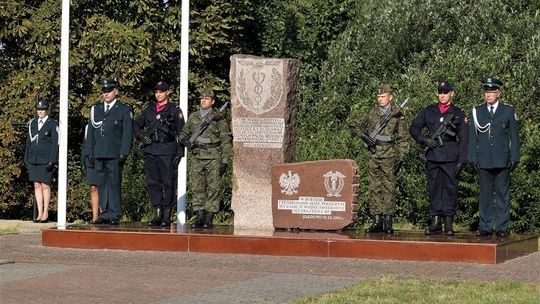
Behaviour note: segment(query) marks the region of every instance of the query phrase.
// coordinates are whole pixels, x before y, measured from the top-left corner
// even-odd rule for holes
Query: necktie
[[[494,115],[494,106],[492,106],[494,105],[490,106],[490,115],[492,119]]]
[[[109,105],[106,105],[106,109],[105,112],[106,114],[109,110]]]
[[[40,130],[43,124],[43,122],[40,118],[38,126],[38,130]]]

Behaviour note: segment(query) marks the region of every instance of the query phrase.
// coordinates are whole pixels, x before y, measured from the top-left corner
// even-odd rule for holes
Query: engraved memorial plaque
[[[266,58],[244,55],[232,55],[230,69],[232,121],[231,125],[233,136],[233,184],[232,207],[234,214],[234,223],[235,229],[269,229],[273,231],[271,199],[272,194],[271,181],[271,169],[273,165],[294,161],[296,139],[297,89],[298,83],[299,61],[292,59],[282,59]]]
[[[359,179],[357,172],[358,167],[353,160],[324,160],[310,162],[282,164],[273,166],[272,171],[272,202],[273,222],[275,228],[292,228],[330,230],[339,230],[350,224],[357,217],[357,211]]]

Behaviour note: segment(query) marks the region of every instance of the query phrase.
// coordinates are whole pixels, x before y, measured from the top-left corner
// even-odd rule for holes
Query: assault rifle
[[[386,136],[380,135],[382,131],[387,125],[390,119],[395,116],[399,114],[408,101],[408,97],[396,108],[392,111],[385,115],[376,126],[373,131],[369,135],[369,139],[365,133],[365,136],[362,136],[362,140],[364,141],[364,145],[372,154],[376,152],[376,141],[386,142],[390,142],[392,140],[390,136]]]
[[[213,111],[205,116],[203,123],[199,125],[199,126],[187,141],[183,142],[182,143],[188,148],[190,148],[194,146],[197,139],[206,129],[214,119],[217,115],[221,115],[221,114],[224,110],[228,104],[228,102],[225,102],[217,111]]]
[[[456,126],[453,123],[455,116],[449,113],[443,117],[441,124],[437,129],[429,138],[433,140],[437,140],[439,148],[440,147],[444,146],[444,142],[442,138],[445,134],[455,138],[456,133],[449,128],[451,127],[456,130]],[[420,155],[420,157],[423,161],[427,161],[426,155],[430,148],[429,146],[426,146],[423,151]]]
[[[153,142],[157,142],[160,140],[159,137],[159,131],[163,131],[165,133],[174,137],[175,136],[171,134],[171,128],[169,120],[172,116],[171,112],[164,114],[158,114],[158,117],[153,125],[149,128],[145,128],[142,133],[145,137],[150,139]],[[147,145],[152,143],[143,143]]]

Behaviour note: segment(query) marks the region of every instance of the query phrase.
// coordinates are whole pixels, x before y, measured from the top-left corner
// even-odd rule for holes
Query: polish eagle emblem
[[[281,192],[287,195],[292,195],[296,193],[298,188],[300,184],[300,178],[298,174],[297,173],[291,174],[293,173],[289,170],[287,174],[283,173],[281,175],[279,179],[279,183],[281,187]]]

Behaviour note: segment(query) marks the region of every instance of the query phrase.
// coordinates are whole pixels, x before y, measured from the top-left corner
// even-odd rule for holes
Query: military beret
[[[496,78],[487,77],[489,78],[483,78],[483,86],[484,90],[498,90],[503,86],[503,82],[500,80]]]
[[[438,86],[438,93],[443,93],[445,94],[450,92],[454,90],[452,86],[449,82],[445,81],[442,81]]]
[[[169,90],[169,86],[167,82],[164,81],[160,81],[155,85],[154,90],[155,91],[165,91]]]
[[[379,94],[392,93],[392,90],[389,84],[385,83],[384,83],[382,84],[381,84],[379,88],[377,93]]]
[[[211,89],[206,89],[202,91],[201,90],[200,97],[200,98],[207,97],[209,97],[214,98],[215,96],[214,91]]]
[[[117,87],[117,82],[114,80],[109,79],[105,79],[101,81],[102,90],[107,90],[113,89]]]
[[[47,101],[43,100],[38,100],[36,104],[36,109],[39,110],[47,110],[49,107],[49,105]]]

